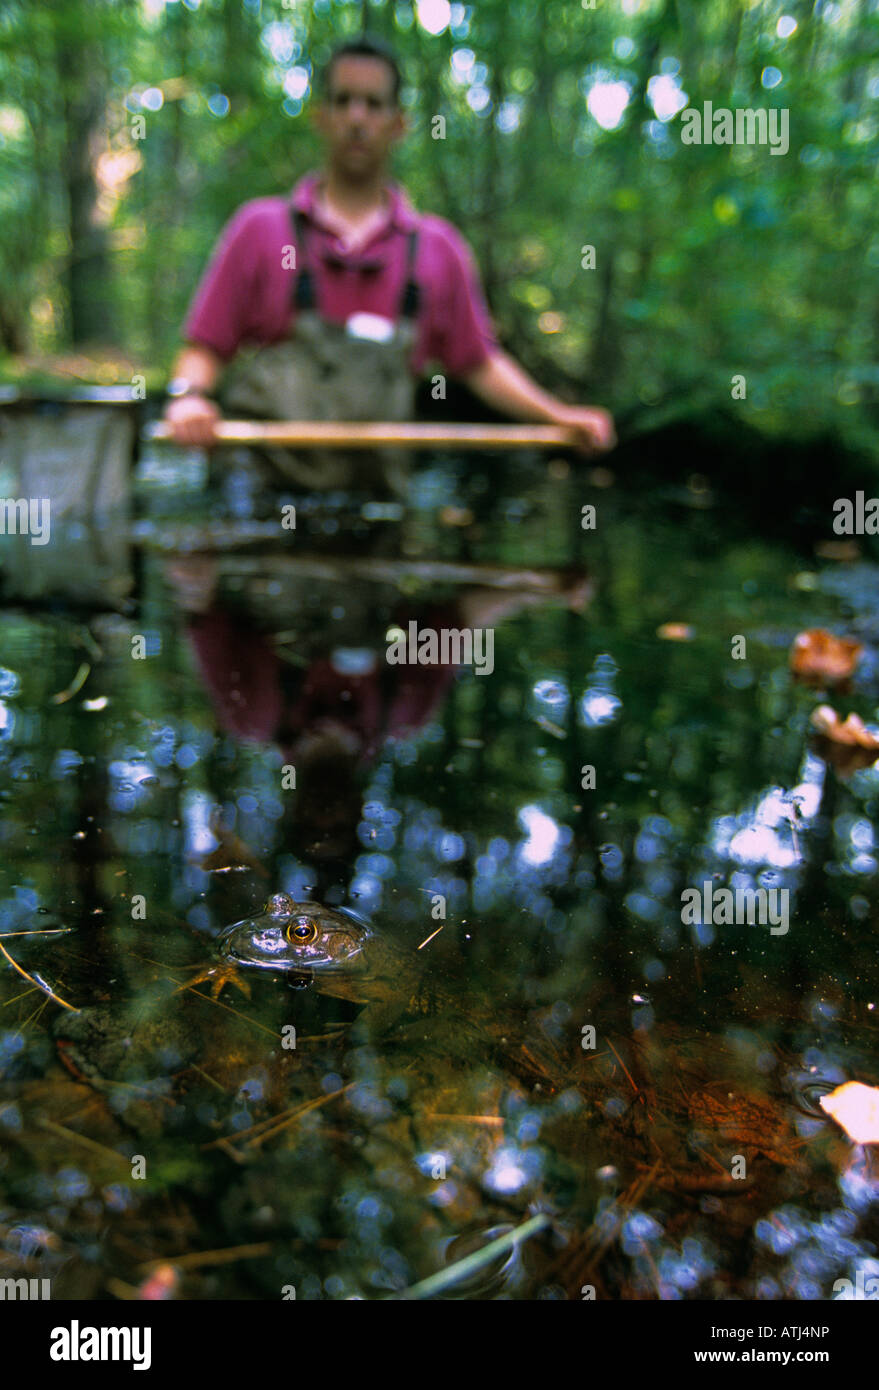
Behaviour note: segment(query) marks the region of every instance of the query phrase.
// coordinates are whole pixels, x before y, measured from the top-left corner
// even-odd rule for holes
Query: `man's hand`
[[[492,407],[517,419],[535,421],[561,426],[572,431],[575,445],[585,454],[612,448],[616,442],[613,420],[608,412],[598,407],[571,406],[545,391],[506,353],[496,349],[477,369],[463,379],[470,389]]]
[[[168,402],[164,412],[164,420],[172,427],[174,442],[183,446],[208,447],[215,442],[214,426],[221,419],[221,413],[216,403],[207,397],[192,393]]]
[[[614,447],[617,442],[612,415],[600,407],[560,405],[553,413],[551,423],[572,431],[575,445],[581,452],[590,453],[609,450]]]

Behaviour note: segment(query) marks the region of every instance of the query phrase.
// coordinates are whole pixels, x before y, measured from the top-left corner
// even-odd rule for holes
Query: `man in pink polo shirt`
[[[260,347],[238,390],[233,367],[231,403],[240,402],[236,411],[278,418],[411,419],[416,376],[434,362],[491,406],[515,419],[565,425],[585,450],[608,449],[615,443],[612,418],[599,407],[568,405],[545,391],[497,344],[470,251],[460,234],[444,219],[415,213],[403,190],[387,180],[389,155],[406,128],[399,104],[400,72],[392,53],[380,42],[364,38],[337,48],[326,69],[324,98],[316,115],[326,146],[326,168],[299,181],[291,198],[265,197],[245,203],[228,222],[192,303],[184,329],[185,346],[176,359],[165,415],[179,444],[210,446],[220,411],[210,395],[222,372],[243,347]],[[326,487],[336,482],[318,461],[299,481]]]

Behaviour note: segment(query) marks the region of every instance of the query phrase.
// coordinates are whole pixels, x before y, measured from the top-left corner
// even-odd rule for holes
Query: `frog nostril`
[[[293,900],[289,895],[283,893],[279,893],[272,896],[266,905],[265,913],[275,918],[280,917],[289,917],[295,909],[295,904]]]

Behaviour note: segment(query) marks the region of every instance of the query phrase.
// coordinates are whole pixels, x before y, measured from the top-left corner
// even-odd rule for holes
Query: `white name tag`
[[[381,343],[387,343],[393,339],[395,332],[395,325],[393,321],[381,316],[363,312],[352,314],[347,320],[345,326],[347,335],[352,338]]]

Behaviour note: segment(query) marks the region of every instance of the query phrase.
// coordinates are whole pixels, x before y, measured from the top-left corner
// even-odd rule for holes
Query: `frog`
[[[368,1006],[364,1016],[374,1033],[384,1032],[403,1015],[425,1016],[459,1005],[459,994],[434,980],[414,952],[399,946],[350,909],[329,907],[314,901],[297,901],[285,892],[271,894],[261,912],[229,925],[215,940],[215,950],[222,964],[203,967],[186,988],[201,982],[210,982],[212,997],[218,998],[226,986],[233,986],[249,997],[251,985],[241,971],[259,971],[282,975],[293,989],[313,986],[321,994]]]
[[[313,901],[297,901],[285,892],[272,893],[261,912],[228,926],[214,941],[221,964],[203,968],[188,987],[207,980],[216,999],[228,984],[249,995],[250,986],[242,971],[268,972],[284,976],[296,989],[311,985],[318,993],[365,1006],[354,1025],[355,1038],[382,1038],[396,1025],[408,1023],[419,1043],[440,1046],[466,1060],[495,1053],[529,1088],[553,1092],[561,1068],[560,1058],[549,1040],[498,1012],[462,979],[427,967],[429,963],[347,908],[332,908]]]
[[[65,1011],[52,1027],[58,1058],[76,1079],[108,1092],[123,1084],[140,1085],[186,1073],[192,1064],[210,1058],[211,1073],[217,1076],[228,1057],[227,1080],[234,1064],[264,1049],[265,1030],[248,1033],[247,1018],[226,1007],[222,1012],[195,1005],[193,994],[206,998],[195,986],[208,981],[214,1001],[230,985],[251,996],[249,976],[267,974],[297,990],[312,986],[320,993],[366,1006],[353,1025],[338,1024],[330,1040],[352,1026],[356,1037],[383,1036],[400,1017],[447,1019],[449,1010],[461,1011],[461,994],[441,985],[414,951],[404,949],[352,911],[294,899],[283,891],[271,895],[262,910],[223,929],[213,943],[218,962],[196,965],[197,975],[168,992],[168,976],[140,983],[136,992],[114,996],[112,990],[97,990],[97,1003]],[[289,1014],[280,996],[273,1011],[280,1023]],[[282,1048],[278,1055],[288,1066],[292,1056]]]

